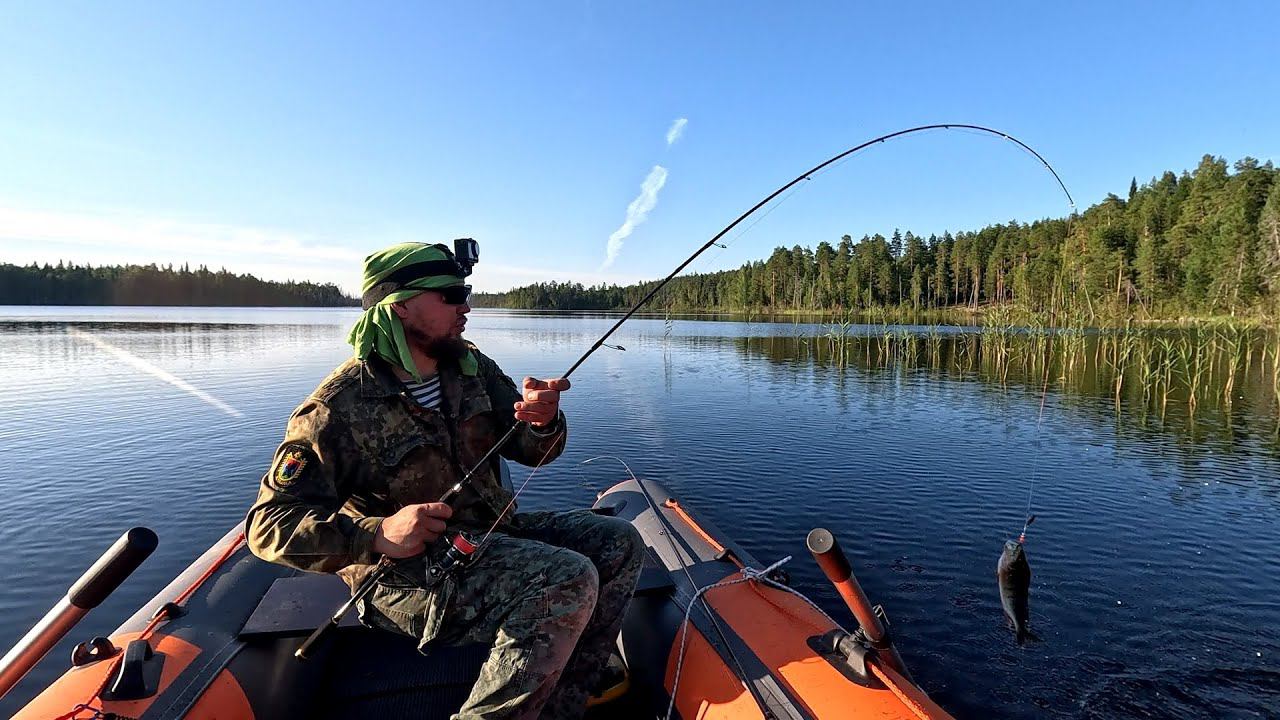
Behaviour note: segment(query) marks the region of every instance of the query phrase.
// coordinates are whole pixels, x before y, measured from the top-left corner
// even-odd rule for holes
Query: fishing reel
[[[479,549],[480,544],[464,533],[459,531],[449,539],[449,544],[444,553],[436,560],[427,566],[426,579],[429,587],[433,587],[447,577],[470,563]]]

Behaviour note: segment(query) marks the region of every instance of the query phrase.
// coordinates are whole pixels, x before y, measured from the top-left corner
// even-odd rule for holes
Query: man
[[[586,511],[513,513],[511,494],[501,486],[497,456],[476,472],[466,489],[448,505],[437,502],[517,420],[525,422],[499,452],[510,460],[535,466],[554,459],[564,448],[567,425],[557,403],[569,380],[524,380],[523,395],[493,361],[463,339],[470,287],[462,283],[471,269],[444,246],[408,242],[372,254],[364,261],[363,315],[349,334],[356,355],[336,369],[295,411],[247,520],[248,545],[258,557],[304,570],[339,573],[354,589],[382,555],[399,561],[359,607],[362,623],[416,637],[423,652],[430,643],[486,642],[493,648],[470,695],[454,719],[575,718],[582,715],[588,692],[614,646],[624,611],[639,575],[643,543],[630,523]],[[496,530],[469,564],[437,583],[428,582],[426,568],[442,556],[446,528],[479,539],[496,522]]]

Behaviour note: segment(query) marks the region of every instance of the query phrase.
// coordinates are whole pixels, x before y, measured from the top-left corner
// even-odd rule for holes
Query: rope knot
[[[762,570],[758,570],[749,566],[742,567],[740,571],[745,579],[758,582],[769,579],[768,575],[790,561],[793,556],[785,556],[785,557]]]

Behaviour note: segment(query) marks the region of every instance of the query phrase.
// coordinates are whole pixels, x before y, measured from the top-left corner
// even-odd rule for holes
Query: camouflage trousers
[[[565,719],[582,717],[586,699],[616,643],[624,612],[639,577],[644,545],[637,531],[628,521],[581,511],[519,513],[512,517],[506,533],[495,532],[482,552],[459,574],[425,590],[425,560],[401,562],[361,605],[361,620],[369,625],[405,633],[420,640],[419,649],[428,653],[430,644],[487,643],[492,648],[475,685],[454,720]]]

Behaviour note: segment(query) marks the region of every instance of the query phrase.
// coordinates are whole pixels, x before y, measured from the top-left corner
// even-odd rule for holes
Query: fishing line
[[[1048,385],[1050,354],[1046,352],[1044,377],[1038,414],[1035,435],[1036,452],[1034,454],[1032,471],[1028,491],[1024,525],[1019,535],[1019,543],[1024,543],[1027,530],[1036,517],[1031,514],[1032,502],[1039,462],[1041,453],[1040,440],[1041,429]],[[1052,347],[1052,334],[1046,338],[1046,348]]]
[[[539,461],[522,483],[519,489],[514,492],[510,500],[500,513],[478,544],[478,551],[483,549],[488,539],[497,527],[506,513],[514,507],[517,499],[527,486],[533,477],[546,463],[548,457],[557,447],[565,431],[561,430],[554,434],[547,450]]]
[[[798,185],[789,191],[751,223],[731,238],[722,243],[716,243],[716,247],[720,250],[707,256],[699,265],[705,267],[712,264],[723,255],[726,251],[782,205],[799,191],[805,185]],[[810,180],[813,178],[805,178]]]
[[[1055,283],[1050,300],[1050,315],[1045,338],[1044,372],[1034,440],[1036,451],[1033,455],[1033,466],[1029,484],[1024,525],[1019,535],[1019,543],[1024,543],[1027,530],[1035,519],[1031,512],[1032,502],[1041,455],[1041,430],[1049,383],[1050,369],[1053,356],[1053,342],[1056,336],[1056,312],[1057,284]],[[1071,202],[1073,213],[1066,218],[1064,228],[1064,241],[1071,237],[1071,222],[1076,213],[1075,202]]]

